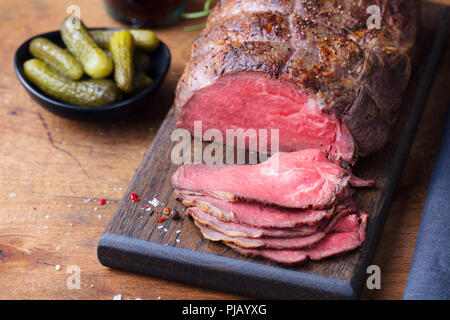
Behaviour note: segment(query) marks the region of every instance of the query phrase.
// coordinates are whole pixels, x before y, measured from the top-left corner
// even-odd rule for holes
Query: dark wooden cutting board
[[[162,217],[162,213],[150,215],[144,204],[156,197],[162,204],[154,211],[160,211],[166,206],[184,212],[183,207],[175,198],[170,179],[177,166],[172,163],[170,155],[175,142],[171,142],[171,135],[175,127],[174,111],[170,111],[121,200],[98,244],[98,258],[103,265],[115,268],[257,298],[303,299],[320,298],[356,298],[367,276],[366,270],[372,258],[407,155],[444,45],[448,28],[448,15],[444,16],[444,7],[424,3],[421,15],[421,29],[416,61],[408,91],[405,95],[403,112],[387,146],[377,153],[360,160],[353,171],[362,178],[376,178],[378,187],[358,192],[355,198],[358,206],[370,214],[367,230],[367,239],[363,246],[355,251],[317,262],[308,262],[298,267],[287,267],[254,258],[243,257],[222,244],[204,240],[191,219],[184,217],[177,221],[170,219],[162,223],[163,227],[155,220]],[[136,192],[143,201],[133,202],[128,198],[131,192]]]

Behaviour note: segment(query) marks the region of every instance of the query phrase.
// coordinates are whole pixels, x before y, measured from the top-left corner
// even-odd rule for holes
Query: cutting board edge
[[[115,234],[103,234],[98,242],[97,251],[98,259],[102,265],[112,268],[183,283],[245,296],[263,299],[357,299],[360,287],[352,285],[360,282],[352,278],[348,281],[300,272],[278,267],[238,260],[213,254],[204,253],[168,246]],[[216,280],[218,275],[226,277],[227,281]],[[263,291],[260,286],[272,289]],[[167,266],[167,268],[161,267],[161,263]],[[362,273],[356,272],[355,276]],[[193,274],[199,274],[196,278]],[[293,292],[299,292],[296,296]]]

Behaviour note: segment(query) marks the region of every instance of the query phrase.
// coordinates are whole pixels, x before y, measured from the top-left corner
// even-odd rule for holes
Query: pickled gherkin
[[[129,29],[128,31],[132,34],[137,48],[147,51],[151,51],[156,50],[159,46],[160,42],[156,35],[153,31],[149,30],[141,29]],[[119,30],[93,30],[89,32],[94,41],[103,49],[109,49],[109,44],[113,36]]]
[[[150,58],[146,53],[141,50],[135,50],[133,59],[135,70],[144,71],[142,72],[147,72],[150,70],[151,62]]]
[[[71,16],[64,19],[61,28],[61,35],[65,44],[69,50],[81,63],[85,72],[91,77],[96,79],[108,77],[111,73],[113,69],[113,63],[110,57],[101,49],[97,45],[90,35],[79,18]]]
[[[114,78],[116,82],[118,87],[123,91],[127,93],[132,93],[134,85],[134,66],[133,62],[134,46],[134,39],[129,31],[124,30],[115,33],[112,38],[110,42],[109,48],[113,58],[114,64]]]
[[[89,33],[92,38],[96,43],[99,47],[105,50],[109,50],[109,47],[110,41],[112,37],[117,31],[118,30],[90,30]]]
[[[40,37],[32,40],[29,46],[29,51],[33,56],[42,60],[54,68],[59,72],[64,75],[74,80],[79,80],[83,75],[83,69],[81,64],[66,50],[60,47],[49,40],[45,38]]]
[[[134,93],[138,93],[146,89],[153,84],[153,79],[151,79],[148,75],[143,72],[138,72],[140,71],[136,72],[134,79]]]
[[[117,102],[121,100],[122,94],[113,81],[104,79],[95,80],[73,81],[61,75],[41,60],[33,58],[24,63],[24,72],[27,78],[47,95],[59,101],[73,105],[91,107],[97,107],[109,105]]]
[[[130,29],[130,33],[132,34],[135,41],[137,47],[144,50],[148,51],[152,51],[156,50],[159,46],[160,42],[156,35],[153,31],[149,30],[141,29]]]

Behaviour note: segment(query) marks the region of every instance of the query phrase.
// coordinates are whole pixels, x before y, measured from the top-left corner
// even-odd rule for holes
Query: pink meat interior
[[[326,208],[333,204],[337,197],[345,188],[350,177],[349,173],[334,162],[326,158],[323,152],[316,149],[306,149],[301,151],[279,154],[262,163],[254,165],[200,165],[190,164],[179,167],[172,177],[172,185],[179,190],[186,190],[210,195],[227,200],[235,198],[255,200],[264,203],[270,203],[289,208]]]
[[[353,138],[345,125],[331,113],[323,112],[316,100],[308,96],[292,82],[274,79],[264,74],[248,72],[240,72],[223,76],[213,84],[197,91],[180,110],[177,126],[188,129],[192,134],[194,130],[194,121],[202,121],[202,130],[217,129],[221,131],[226,143],[226,129],[255,129],[257,133],[259,129],[269,129],[267,148],[270,153],[270,129],[279,129],[279,150],[287,152],[311,148],[318,149],[328,154],[333,159],[342,159],[351,163],[354,151]]]

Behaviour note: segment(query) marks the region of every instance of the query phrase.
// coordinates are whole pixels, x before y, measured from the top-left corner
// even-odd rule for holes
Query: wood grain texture
[[[193,22],[185,22],[157,33],[171,49],[173,59],[171,69],[161,89],[146,109],[136,115],[117,120],[97,123],[75,122],[58,117],[44,110],[30,99],[15,76],[12,63],[15,50],[21,42],[36,34],[57,29],[70,4],[80,5],[83,19],[88,26],[120,26],[104,12],[101,1],[80,1],[19,0],[0,2],[0,74],[0,115],[3,120],[0,131],[0,299],[110,299],[120,292],[125,300],[140,297],[144,299],[230,299],[239,297],[233,295],[105,268],[97,261],[96,244],[120,198],[139,164],[172,102],[174,88],[188,58],[191,44],[199,32],[183,32],[182,27]],[[373,263],[380,265],[382,272],[382,290],[363,290],[362,299],[397,299],[401,297],[409,268],[429,179],[436,155],[443,124],[443,118],[450,96],[449,89],[450,51],[447,47],[399,185]],[[81,290],[69,290],[66,285],[66,268],[71,265],[78,265],[81,269]],[[198,9],[203,1],[195,0],[191,6],[192,10]],[[108,201],[104,207],[95,202],[102,197]],[[61,271],[55,271],[55,264],[61,264]],[[87,203],[82,200],[93,199]]]

